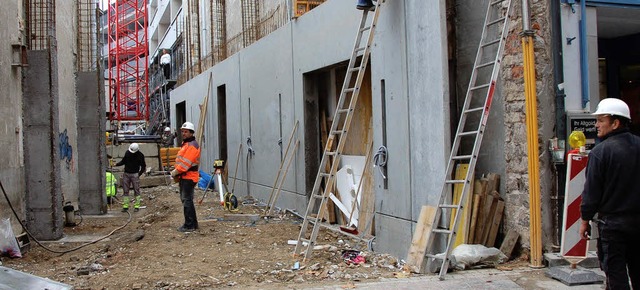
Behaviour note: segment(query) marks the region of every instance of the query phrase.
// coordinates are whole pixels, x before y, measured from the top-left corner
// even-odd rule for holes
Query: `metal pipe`
[[[589,82],[589,65],[588,60],[587,27],[586,0],[582,0],[580,8],[581,18],[579,22],[580,53],[581,82],[582,94],[582,108],[588,110],[587,105],[590,101]]]
[[[523,56],[526,115],[527,141],[529,183],[530,211],[530,237],[531,267],[542,267],[541,204],[539,173],[538,131],[537,108],[536,78],[535,71],[535,58],[533,40],[534,33],[530,30],[530,22],[529,5],[527,0],[523,0],[522,5],[523,31],[522,36]]]

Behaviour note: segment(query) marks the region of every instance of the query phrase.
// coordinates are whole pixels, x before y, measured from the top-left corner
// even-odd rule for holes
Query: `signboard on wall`
[[[586,147],[585,145],[587,151],[591,150],[595,144],[597,137],[597,131],[595,127],[596,117],[588,113],[567,113],[567,134],[565,140],[568,140],[569,135],[573,131],[582,131],[586,138]],[[569,148],[566,150],[570,150]]]

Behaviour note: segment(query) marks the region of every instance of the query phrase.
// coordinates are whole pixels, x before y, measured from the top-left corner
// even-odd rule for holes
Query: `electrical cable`
[[[61,251],[51,249],[46,247],[29,232],[18,215],[11,203],[1,181],[0,182],[0,188],[2,191],[7,202],[15,217],[18,221],[23,229],[32,240],[36,242],[40,246],[46,250],[53,253],[61,254],[65,254],[74,251],[78,250],[86,246],[90,245],[107,238],[117,231],[125,227],[130,223],[132,218],[131,213],[127,212],[129,216],[127,222],[123,225],[113,230],[108,234],[95,240],[67,250]]]
[[[384,146],[380,146],[374,156],[374,166],[372,167],[378,167],[378,169],[383,179],[387,178],[382,168],[386,167],[387,161],[387,154],[388,156],[387,148]]]

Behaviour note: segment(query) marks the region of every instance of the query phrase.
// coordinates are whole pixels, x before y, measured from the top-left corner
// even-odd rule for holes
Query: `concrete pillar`
[[[24,73],[23,91],[24,149],[26,189],[26,224],[28,229],[37,239],[48,240],[53,240],[61,238],[63,233],[64,213],[62,209],[62,202],[63,198],[60,183],[60,175],[59,148],[57,136],[59,130],[58,105],[58,92],[57,67],[53,64],[57,63],[57,54],[55,48],[48,50],[28,51],[29,66]]]
[[[106,154],[105,156],[104,115],[105,105],[103,100],[99,77],[99,73],[95,72],[79,72],[77,77],[76,88],[78,104],[77,118],[78,138],[78,146],[77,150],[78,162],[78,172],[82,173],[79,177],[79,196],[78,205],[80,210],[85,214],[102,214],[107,213],[105,189],[105,166]]]

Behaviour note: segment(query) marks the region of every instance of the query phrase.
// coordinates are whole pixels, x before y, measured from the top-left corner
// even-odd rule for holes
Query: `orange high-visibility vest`
[[[201,151],[199,145],[196,140],[192,140],[183,142],[181,149],[180,149],[176,158],[175,169],[180,173],[179,177],[183,179],[189,179],[197,183],[199,178],[199,174],[198,170],[199,160]]]

